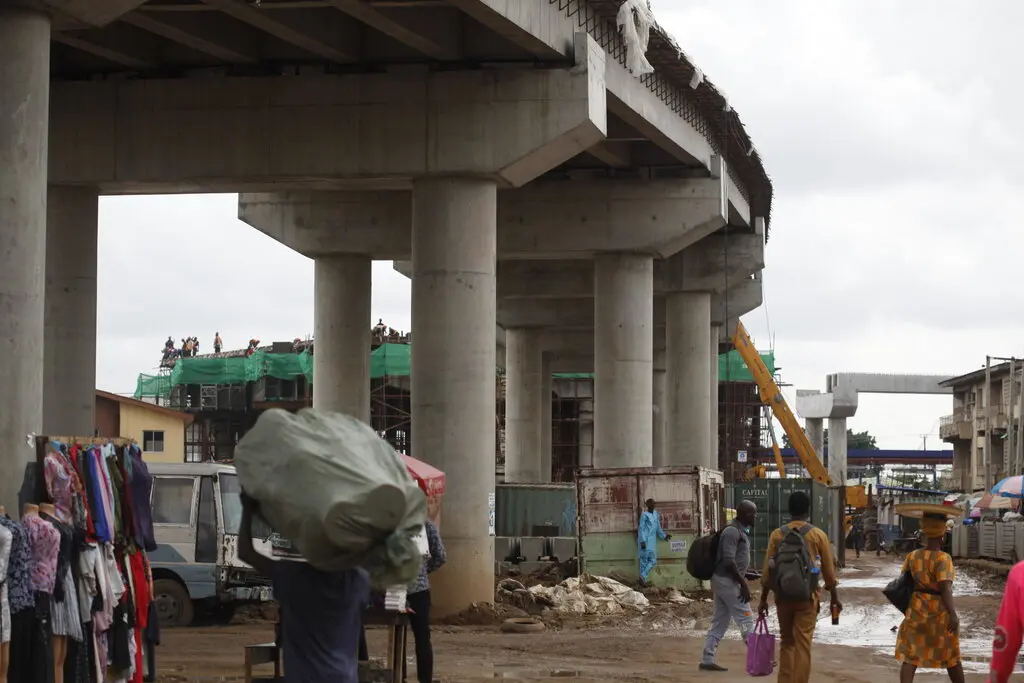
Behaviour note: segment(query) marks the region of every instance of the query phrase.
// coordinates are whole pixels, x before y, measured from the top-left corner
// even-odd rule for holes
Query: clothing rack
[[[143,668],[148,664],[150,679],[153,675],[154,645],[158,640],[156,611],[152,591],[152,576],[146,551],[155,549],[151,517],[151,479],[136,440],[121,437],[35,436],[36,462],[22,488],[23,503],[54,504],[54,518],[45,517],[59,533],[57,581],[64,589],[35,593],[38,614],[38,600],[49,598],[49,622],[34,621],[31,650],[33,674],[16,674],[17,683],[51,683],[63,673],[63,683],[82,683],[93,680],[139,683],[149,679]],[[55,643],[52,652],[36,643],[52,639]],[[51,616],[59,612],[63,623]],[[42,678],[35,674],[45,668]]]
[[[35,440],[36,459],[35,496],[36,500],[31,502],[53,502],[50,498],[43,473],[48,446],[53,442],[63,443],[69,446],[101,446],[110,444],[120,449],[124,447],[138,444],[134,439],[119,437],[100,437],[54,436],[36,435]]]

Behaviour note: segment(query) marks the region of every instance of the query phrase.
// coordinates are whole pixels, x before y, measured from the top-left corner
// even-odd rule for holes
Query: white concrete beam
[[[713,235],[669,258],[655,262],[655,276],[654,291],[658,294],[681,291],[723,291],[727,286],[734,287],[765,267],[763,234],[734,233],[729,235]],[[509,299],[525,298],[534,299],[554,298],[563,299],[578,298],[589,299],[593,297],[593,261],[584,259],[560,261],[548,260],[503,260],[498,267],[498,296]]]
[[[183,79],[54,83],[51,89],[51,113],[49,175],[53,184],[92,184],[107,193],[243,190],[279,182],[321,187],[332,182],[399,181],[430,175],[485,176],[516,187],[525,183],[605,139],[606,119],[603,52],[586,34],[578,34],[577,65],[571,69],[446,71],[422,73],[303,76],[289,78]]]
[[[345,50],[339,46],[344,45],[357,47],[359,43],[357,29],[353,26],[348,35],[331,34],[336,27],[311,26],[295,27],[278,18],[274,18],[267,11],[260,8],[258,3],[252,4],[243,0],[203,0],[204,3],[238,20],[251,25],[281,40],[326,60],[342,64],[358,61],[359,57],[358,50]]]
[[[418,10],[414,8],[403,8],[399,10],[402,14],[403,20],[398,20],[393,13],[375,6],[366,0],[327,0],[330,5],[376,30],[428,56],[438,60],[457,60],[460,56],[456,35],[449,36],[445,39],[437,36],[437,22],[431,20],[441,12],[436,8]],[[446,20],[450,17],[444,16],[445,24],[451,24]],[[415,30],[409,27],[415,25]]]
[[[608,91],[608,109],[660,147],[685,163],[696,163],[711,169],[714,152],[708,139],[699,131],[706,127],[699,114],[694,114],[698,120],[688,122],[652,91],[656,87],[678,87],[664,84],[662,75],[656,74],[641,80],[632,74],[617,59],[607,59],[605,77]],[[570,7],[547,0],[447,0],[474,18],[540,58],[549,59],[570,54],[572,33],[579,30],[579,12],[585,10],[570,3]],[[607,22],[607,29],[617,30],[611,22]]]
[[[796,408],[800,416],[807,419],[846,419],[854,416],[858,407],[860,393],[946,395],[954,393],[951,387],[944,387],[940,384],[949,380],[953,375],[885,374],[879,373],[837,373],[826,376],[826,393],[815,390],[797,390]]]
[[[52,12],[54,20],[53,29],[101,27],[106,25],[143,4],[145,0],[43,0],[39,4],[47,8]]]
[[[123,16],[120,21],[230,64],[255,64],[261,57],[241,41],[237,40],[226,31],[210,31],[210,19],[199,16],[200,21],[184,12],[171,23],[146,12],[136,11]]]
[[[705,237],[709,231],[725,225],[721,182],[708,179],[645,181],[538,181],[524,187],[499,193],[498,224],[499,259],[583,259],[608,251],[638,252],[662,256]],[[380,260],[408,260],[411,229],[410,193],[402,191],[357,192],[242,193],[239,198],[239,218],[295,250],[311,257],[333,253],[368,253]],[[763,242],[750,235],[737,237],[734,265],[741,266],[748,251],[760,254],[753,262],[755,270],[763,265]],[[675,269],[675,279],[680,280],[679,268],[694,268],[694,258]],[[592,263],[588,262],[592,278],[583,296],[593,296]]]
[[[82,37],[80,33],[74,32],[53,32],[52,37],[53,41],[107,60],[125,67],[142,70],[155,68],[155,64],[149,61],[142,56],[107,45],[94,43]]]

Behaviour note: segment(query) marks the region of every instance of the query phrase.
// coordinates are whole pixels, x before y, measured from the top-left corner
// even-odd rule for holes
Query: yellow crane
[[[750,371],[759,389],[759,393],[762,403],[770,408],[772,413],[782,426],[803,466],[813,479],[826,485],[834,485],[828,473],[784,397],[778,385],[754,345],[742,323],[737,322],[732,342],[737,351]],[[785,469],[781,451],[775,438],[773,427],[770,427],[773,441],[773,448],[780,477],[785,477]]]

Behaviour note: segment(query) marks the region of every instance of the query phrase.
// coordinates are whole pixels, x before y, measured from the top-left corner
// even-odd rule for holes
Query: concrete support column
[[[314,351],[313,404],[316,409],[346,413],[370,423],[370,369],[372,260],[366,255],[334,255],[318,257],[315,262],[314,287]]]
[[[719,407],[719,342],[722,329],[720,325],[712,325],[710,329],[710,358],[711,366],[710,370],[711,450],[711,467],[715,469],[722,469],[720,446]]]
[[[542,393],[543,389],[542,372],[543,358],[538,331],[530,329],[506,329],[506,407],[505,426],[506,430],[505,481],[511,483],[536,483],[544,481],[541,446],[543,410]]]
[[[818,458],[826,465],[824,445],[824,422],[822,418],[805,418],[805,433]]]
[[[595,257],[595,369],[594,468],[648,467],[652,465],[653,345],[653,260],[651,256],[632,254],[608,254]]]
[[[98,189],[85,187],[48,187],[45,265],[45,329],[43,339],[44,364],[43,407],[43,429],[47,434],[92,435],[96,429],[95,414],[97,319]]]
[[[666,370],[655,369],[653,375],[652,443],[653,455],[653,465],[659,467],[666,466],[668,462],[667,451],[672,447],[665,444],[666,384]]]
[[[26,465],[35,461],[35,451],[26,445],[26,435],[42,431],[44,372],[43,368],[47,174],[48,146],[50,21],[44,13],[5,7],[0,10],[0,473],[0,503],[17,516],[18,494]]]
[[[445,544],[450,561],[431,578],[435,609],[440,616],[467,608],[472,602],[493,602],[494,582],[493,539],[488,535],[489,501],[495,483],[496,261],[497,188],[493,180],[457,178],[419,178],[413,182],[412,265],[412,347],[411,370],[413,455],[445,472],[448,479],[442,514]]]
[[[666,438],[674,454],[672,464],[685,464],[713,467],[712,457],[710,340],[711,294],[705,292],[671,293],[666,300],[667,407]]]
[[[830,418],[828,422],[828,457],[827,468],[830,476],[837,485],[843,485],[845,482],[847,467],[847,418]]]
[[[552,403],[553,399],[552,394],[553,384],[550,359],[543,356],[541,367],[541,426],[540,449],[541,471],[540,483],[548,483],[552,481]]]

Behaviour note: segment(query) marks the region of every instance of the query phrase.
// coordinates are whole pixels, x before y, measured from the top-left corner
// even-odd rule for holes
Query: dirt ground
[[[496,624],[505,614],[481,609],[460,622],[478,625],[434,626],[435,678],[450,683],[469,683],[503,679],[537,681],[572,678],[582,681],[619,682],[650,681],[680,682],[713,681],[732,683],[748,680],[744,670],[745,651],[734,630],[720,648],[719,662],[731,670],[724,675],[696,671],[711,605],[699,600],[689,605],[655,605],[642,615],[579,618],[571,617],[547,618],[548,631],[535,634],[503,634]],[[879,589],[900,570],[896,561],[871,557],[853,561],[842,573],[841,596],[846,607],[839,626],[833,626],[823,612],[815,638],[813,682],[818,683],[876,683],[897,678],[897,665],[891,655],[896,636],[890,628],[898,623],[898,615],[884,601]],[[228,626],[167,630],[157,654],[158,680],[164,683],[206,683],[243,680],[243,645],[272,641],[272,623],[253,620]],[[999,579],[962,569],[954,590],[963,625],[962,650],[970,683],[983,682],[991,631],[1002,590]],[[371,628],[368,634],[371,656],[384,651],[385,631]],[[944,672],[919,672],[918,681],[946,680]]]

